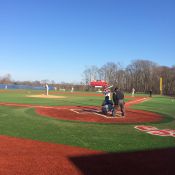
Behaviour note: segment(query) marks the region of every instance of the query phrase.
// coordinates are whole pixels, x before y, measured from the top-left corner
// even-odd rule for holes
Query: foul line
[[[70,111],[74,112],[78,114],[80,113],[74,109],[70,109]]]
[[[137,102],[144,102],[149,100],[149,98],[142,98],[142,99],[130,101],[125,104],[131,104]]]

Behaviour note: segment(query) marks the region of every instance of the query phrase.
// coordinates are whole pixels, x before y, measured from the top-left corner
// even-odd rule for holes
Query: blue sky
[[[80,82],[82,79],[82,74],[85,68],[95,65],[99,68],[108,62],[120,63],[124,68],[136,59],[144,59],[152,61],[161,65],[170,66],[175,65],[175,0],[0,0],[0,76],[10,73],[14,80],[30,80],[30,81],[47,79],[59,82]]]

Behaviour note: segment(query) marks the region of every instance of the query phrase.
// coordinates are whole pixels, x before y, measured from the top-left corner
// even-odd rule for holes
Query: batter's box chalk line
[[[93,114],[101,116],[108,119],[121,118],[125,118],[121,116],[121,112],[119,110],[116,114],[116,117],[111,116],[102,114],[101,111],[92,109],[71,109],[69,110],[77,114]]]

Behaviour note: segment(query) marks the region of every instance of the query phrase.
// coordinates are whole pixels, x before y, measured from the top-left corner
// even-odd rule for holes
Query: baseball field
[[[125,117],[121,118],[118,110],[115,118],[109,114],[106,116],[101,113],[101,106],[104,96],[94,92],[58,92],[50,91],[48,96],[44,95],[42,91],[36,90],[0,90],[0,175],[82,175],[138,175],[169,175],[174,174],[175,150],[175,99],[171,97],[155,95],[151,98],[146,94],[137,94],[133,98],[130,94],[126,94],[125,102],[126,113]]]

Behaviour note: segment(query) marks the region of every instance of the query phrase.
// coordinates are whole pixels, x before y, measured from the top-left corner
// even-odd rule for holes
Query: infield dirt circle
[[[101,111],[101,107],[99,106],[48,106],[43,106],[24,104],[10,103],[6,103],[0,102],[0,105],[11,106],[31,107],[35,108],[36,112],[38,114],[43,116],[56,118],[60,120],[68,120],[85,122],[89,122],[96,123],[94,122],[101,123],[132,123],[153,122],[157,122],[163,119],[163,117],[157,114],[150,112],[138,110],[131,109],[130,106],[149,100],[149,98],[139,97],[135,98],[134,97],[132,101],[127,102],[125,105],[126,110],[124,119],[120,114],[120,111],[117,111],[117,113],[116,117],[112,117],[112,115],[103,115]]]

